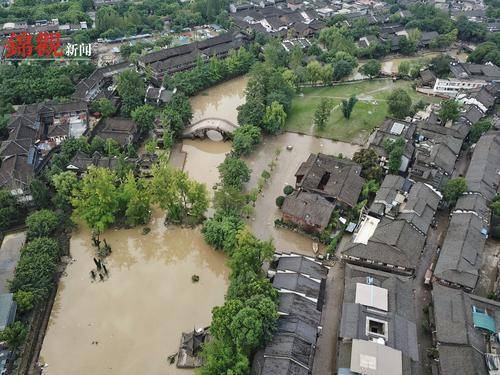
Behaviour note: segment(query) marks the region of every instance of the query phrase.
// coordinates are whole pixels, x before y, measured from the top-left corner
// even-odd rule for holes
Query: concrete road
[[[438,211],[436,215],[437,227],[430,229],[427,238],[423,253],[416,271],[414,282],[415,308],[415,312],[420,361],[421,364],[420,369],[420,375],[431,375],[430,359],[427,356],[427,349],[432,346],[432,340],[430,332],[424,330],[422,323],[424,319],[424,315],[423,308],[431,303],[432,299],[431,294],[431,288],[424,285],[424,279],[426,271],[434,260],[435,263],[437,256],[437,248],[441,246],[449,224],[449,211]]]
[[[25,232],[16,232],[18,233],[7,234],[4,238],[0,250],[0,293],[7,293],[9,290],[7,280],[11,279],[13,275],[15,267],[20,257],[20,251],[25,242],[26,236]]]
[[[327,280],[325,292],[325,302],[322,313],[322,331],[317,341],[317,344],[312,373],[314,375],[329,375],[334,373],[336,369],[337,347],[338,334],[340,327],[344,289],[345,267],[344,262],[335,262],[334,266],[330,269]]]

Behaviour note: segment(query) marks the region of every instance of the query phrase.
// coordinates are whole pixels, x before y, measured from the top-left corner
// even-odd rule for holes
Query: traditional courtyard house
[[[341,257],[348,262],[376,269],[404,274],[412,274],[416,267],[424,246],[427,233],[434,219],[434,215],[442,196],[431,187],[420,182],[414,183],[409,190],[410,182],[398,176],[388,175],[382,184],[380,192],[376,196],[367,214],[363,214],[351,240],[341,251]]]
[[[344,208],[353,207],[356,205],[365,181],[361,176],[361,166],[348,159],[340,159],[333,156],[321,154],[311,154],[306,162],[301,164],[295,175],[296,179],[296,189],[320,195],[336,205]]]
[[[379,127],[370,138],[369,147],[375,151],[379,157],[382,165],[387,169],[387,163],[389,159],[389,154],[387,151],[387,147],[391,142],[395,142],[401,137],[405,143],[403,155],[401,157],[401,163],[399,169],[400,172],[406,172],[412,159],[413,155],[415,149],[413,145],[413,138],[416,128],[415,124],[400,120],[386,119]]]
[[[110,139],[114,141],[123,148],[134,143],[137,139],[138,135],[138,131],[137,126],[133,120],[125,118],[115,117],[109,118],[102,119],[96,126],[93,132],[93,137],[99,137],[105,140]]]
[[[245,45],[252,39],[246,33],[240,32],[236,33],[227,33],[211,38],[188,44],[165,49],[141,56],[138,61],[139,67],[144,70],[148,67],[151,68],[156,84],[160,87],[164,76],[191,69],[195,67],[199,59],[207,63],[211,57],[215,57],[222,59],[226,58],[232,50],[236,50]]]

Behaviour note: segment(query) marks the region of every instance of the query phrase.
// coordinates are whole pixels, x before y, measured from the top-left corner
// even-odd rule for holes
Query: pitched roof
[[[367,244],[351,242],[342,250],[342,255],[366,259],[386,264],[391,264],[412,269],[416,267],[420,254],[424,246],[425,238],[421,233],[405,220],[392,220],[384,217],[377,226],[372,236],[368,241]]]
[[[317,279],[326,278],[328,271],[328,269],[324,266],[311,258],[302,255],[294,254],[284,254],[280,256],[278,261],[277,270],[300,273]]]
[[[452,215],[443,245],[436,266],[434,274],[437,278],[472,289],[474,289],[478,280],[480,267],[486,239],[481,233],[483,226],[482,220],[476,215],[472,213],[461,213],[455,212]]]
[[[302,163],[295,175],[297,178],[297,187],[306,190],[319,193],[326,196],[335,198],[335,199],[352,207],[356,205],[365,180],[360,176],[361,170],[361,166],[347,159],[339,159],[332,156],[319,153],[320,154],[311,154],[306,162]]]
[[[419,230],[424,234],[426,234],[431,224],[440,201],[441,197],[439,193],[428,185],[421,182],[417,182],[412,187],[407,197],[407,201],[401,206],[398,218],[403,219],[414,225]]]
[[[308,225],[318,227],[323,230],[328,226],[330,219],[335,207],[334,205],[321,196],[316,194],[312,194],[304,191],[297,191],[286,197],[281,208],[283,214],[295,217],[304,222]]]
[[[124,146],[128,144],[135,136],[137,132],[137,126],[134,121],[130,119],[117,117],[102,119],[96,127],[95,131],[95,135],[100,137],[104,139],[112,139],[116,141],[120,146]]]
[[[500,132],[496,131],[491,131],[482,136],[476,145],[465,178],[466,178],[468,191],[475,192],[482,194],[487,200],[491,200],[495,195],[499,189],[500,177]]]
[[[28,155],[18,154],[6,157],[2,162],[0,169],[0,187],[4,187],[12,190],[20,188],[23,189],[29,185],[34,176],[33,166],[28,163],[29,161]]]
[[[339,336],[345,339],[354,339],[369,340],[375,336],[367,332],[366,325],[367,317],[387,322],[387,333],[385,345],[403,352],[404,355],[416,361],[419,359],[414,308],[414,300],[412,282],[410,278],[396,275],[385,272],[347,264],[346,267],[342,316]],[[358,284],[368,285],[384,289],[387,293],[388,311],[377,308],[372,305],[366,305],[358,302]]]
[[[382,216],[389,212],[392,208],[400,203],[395,201],[398,196],[403,189],[405,183],[405,179],[398,175],[389,174],[385,176],[370,208],[370,212],[374,213],[377,215]]]

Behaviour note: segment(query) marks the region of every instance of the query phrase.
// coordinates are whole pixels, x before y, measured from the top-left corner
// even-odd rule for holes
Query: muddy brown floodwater
[[[235,124],[237,123],[237,107],[245,102],[245,96],[244,91],[248,81],[248,76],[243,76],[228,81],[207,89],[190,99],[193,113],[192,123],[209,118],[221,118],[229,121]]]
[[[71,240],[71,254],[74,260],[66,269],[66,274],[61,280],[42,349],[40,361],[48,364],[43,373],[52,375],[85,374],[194,374],[193,370],[181,370],[167,363],[167,357],[177,351],[182,332],[209,325],[211,320],[211,308],[223,304],[227,283],[228,272],[223,254],[215,251],[205,244],[199,230],[184,229],[177,227],[165,227],[163,215],[156,211],[149,225],[151,232],[144,236],[140,227],[128,230],[109,230],[100,238],[106,238],[113,251],[106,262],[110,277],[102,282],[91,282],[89,272],[94,267],[93,260],[94,250],[90,243],[91,234],[83,224],[73,234]],[[193,283],[190,278],[194,273],[200,277],[199,283]]]
[[[253,232],[260,238],[265,240],[273,238],[274,245],[278,251],[293,251],[309,255],[313,255],[312,246],[312,241],[309,237],[284,229],[274,227],[274,219],[281,217],[280,212],[274,201],[279,195],[283,195],[283,188],[287,185],[295,186],[295,179],[294,174],[302,162],[306,161],[310,153],[323,153],[337,156],[341,154],[345,157],[351,158],[354,153],[359,150],[361,146],[305,135],[288,132],[274,137],[266,137],[263,143],[246,160],[252,171],[251,181],[246,185],[249,190],[257,185],[257,181],[264,169],[270,170],[268,165],[276,155],[276,151],[279,150],[277,165],[257,201],[254,212],[249,222]],[[291,150],[286,149],[288,145],[293,146]]]

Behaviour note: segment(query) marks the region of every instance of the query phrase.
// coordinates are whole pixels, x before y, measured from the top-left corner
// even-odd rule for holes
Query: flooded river
[[[243,76],[225,82],[203,91],[201,93],[190,99],[193,112],[192,124],[208,118],[221,118],[229,121],[235,124],[237,123],[237,107],[245,102],[245,96],[244,91],[248,81],[248,76]]]
[[[167,356],[177,351],[182,332],[209,325],[211,320],[211,308],[223,303],[227,284],[228,271],[225,265],[225,257],[205,244],[199,230],[182,229],[177,227],[164,227],[162,214],[156,212],[150,224],[151,233],[142,235],[142,227],[126,230],[109,230],[102,236],[111,245],[113,252],[106,262],[110,275],[109,279],[103,282],[91,282],[89,272],[94,266],[92,258],[94,253],[90,243],[90,232],[84,225],[74,232],[71,241],[71,254],[74,260],[66,269],[66,274],[61,281],[41,353],[40,362],[48,364],[43,374],[61,375],[76,374],[194,374],[192,370],[179,370],[173,365],[167,364]],[[190,278],[194,274],[201,276],[199,283],[193,283]]]

